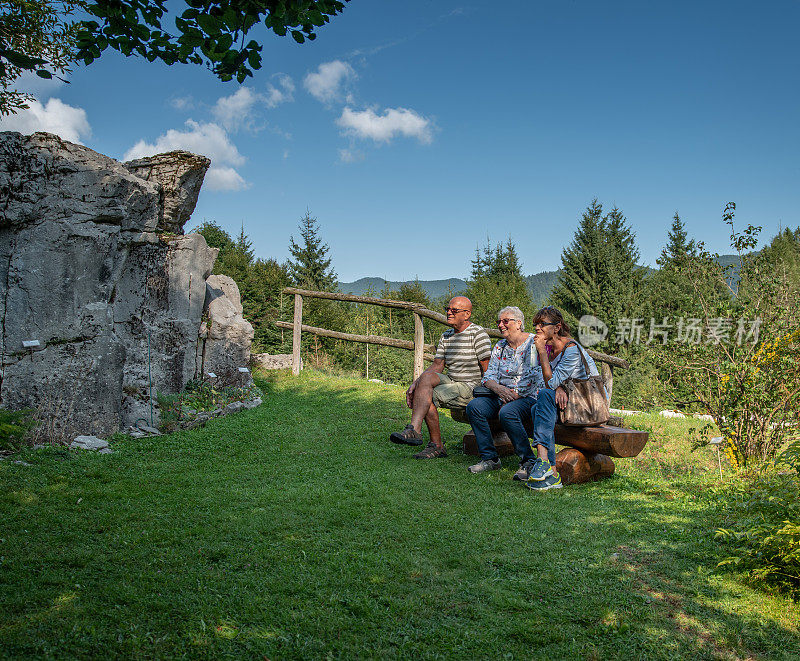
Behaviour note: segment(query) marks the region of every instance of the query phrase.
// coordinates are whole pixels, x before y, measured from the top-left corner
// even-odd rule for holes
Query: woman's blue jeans
[[[493,441],[489,423],[490,419],[499,418],[501,424],[511,440],[517,453],[523,462],[535,460],[535,455],[531,447],[523,422],[527,417],[535,404],[535,399],[531,397],[523,397],[505,404],[496,396],[490,397],[477,397],[472,399],[467,406],[466,411],[476,438],[478,448],[481,458],[485,460],[495,460],[499,457]]]
[[[557,418],[557,411],[555,399],[555,391],[547,388],[539,390],[537,399],[530,412],[533,422],[534,433],[533,438],[533,446],[542,445],[546,447],[548,452],[548,459],[551,465],[555,465],[555,442],[554,429]]]

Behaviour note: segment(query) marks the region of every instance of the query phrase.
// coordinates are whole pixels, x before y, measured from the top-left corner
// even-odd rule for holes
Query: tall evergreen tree
[[[561,310],[569,321],[574,324],[583,314],[591,314],[600,317],[602,313],[602,298],[600,276],[603,267],[602,263],[607,254],[607,248],[602,213],[602,206],[595,198],[583,213],[571,244],[562,251],[562,266],[557,283],[550,295],[550,302]]]
[[[591,314],[605,321],[612,331],[620,318],[635,318],[640,306],[644,271],[637,264],[639,253],[635,243],[635,236],[621,211],[616,207],[604,215],[602,206],[595,198],[584,212],[572,242],[562,253],[562,267],[557,284],[550,297],[550,301],[564,312],[566,318],[574,325],[582,315]]]
[[[785,270],[787,278],[796,286],[800,286],[800,226],[794,230],[786,228],[777,234],[763,251],[765,259],[774,265],[776,269]]]
[[[472,271],[465,294],[473,303],[473,321],[486,327],[495,327],[497,311],[506,306],[519,306],[527,317],[532,313],[532,304],[522,271],[516,247],[510,237],[505,244],[501,243],[493,248],[488,238],[485,248],[476,250],[476,257],[472,261]]]
[[[299,244],[291,236],[289,249],[292,257],[287,264],[289,272],[296,286],[321,291],[335,291],[338,285],[336,273],[331,266],[331,259],[328,255],[329,246],[320,239],[318,221],[307,211],[299,223],[301,243]]]
[[[338,287],[337,276],[331,265],[331,259],[328,255],[329,246],[321,240],[317,221],[308,211],[299,221],[300,243],[291,236],[289,249],[292,257],[287,261],[287,269],[294,285],[301,288],[322,291],[336,291]],[[335,330],[343,330],[347,327],[352,311],[340,303],[320,299],[306,298],[303,303],[303,322],[310,325]],[[351,348],[342,347],[340,342],[313,335],[303,346],[304,354],[310,365],[319,368],[325,367],[333,360],[339,359],[351,352]]]
[[[676,211],[673,217],[673,221],[667,237],[667,245],[663,248],[656,263],[662,268],[666,266],[684,264],[688,258],[697,254],[697,245],[694,239],[687,240],[688,235],[685,229],[685,225]]]
[[[701,313],[702,301],[707,305],[723,299],[729,296],[729,292],[721,288],[715,279],[704,283],[697,283],[697,278],[690,278],[690,271],[696,270],[701,262],[710,259],[694,239],[689,239],[683,222],[676,211],[667,238],[667,242],[656,261],[660,268],[646,277],[643,313],[644,318],[654,318],[659,323],[667,316],[673,322],[680,317],[692,317]]]

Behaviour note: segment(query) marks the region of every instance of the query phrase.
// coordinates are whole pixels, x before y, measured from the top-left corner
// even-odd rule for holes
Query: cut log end
[[[556,467],[561,476],[562,484],[567,485],[580,484],[606,478],[614,474],[615,466],[611,457],[598,453],[585,452],[572,448],[565,448],[556,454]]]

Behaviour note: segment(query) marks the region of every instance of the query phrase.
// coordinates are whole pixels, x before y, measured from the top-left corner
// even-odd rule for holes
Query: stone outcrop
[[[252,354],[251,361],[254,366],[264,370],[270,370],[291,369],[293,356],[290,354],[277,354],[260,353],[256,354]],[[301,370],[302,368],[302,357],[301,359]]]
[[[207,284],[217,253],[197,234],[182,235],[184,225],[193,210],[210,160],[180,150],[123,164],[83,147],[42,132],[29,136],[8,132],[0,134],[0,405],[9,408],[38,407],[59,424],[64,438],[77,433],[103,436],[142,419],[149,423],[156,393],[180,392],[188,380],[200,376],[198,337],[206,301]],[[247,345],[239,352],[248,354],[251,335],[241,332],[234,336]]]
[[[248,385],[252,380],[250,372],[239,372],[240,368],[246,368],[250,361],[250,348],[254,334],[251,324],[244,319],[238,287],[232,278],[222,275],[212,275],[206,281],[206,290],[203,327],[200,332],[201,339],[198,348],[202,372],[215,374],[219,383],[234,384]]]
[[[161,193],[159,221],[158,220],[159,231],[182,234],[184,225],[189,219],[195,207],[199,191],[210,162],[206,157],[195,155],[188,152],[171,152],[150,157],[125,162],[123,166],[138,177],[155,183],[160,186]]]

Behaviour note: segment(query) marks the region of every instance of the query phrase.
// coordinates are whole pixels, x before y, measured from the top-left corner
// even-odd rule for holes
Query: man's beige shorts
[[[444,374],[439,374],[440,384],[433,389],[432,402],[438,408],[445,408],[449,409],[458,408],[465,408],[469,402],[473,399],[472,391],[475,384],[470,382],[458,382],[454,381],[448,376]]]

